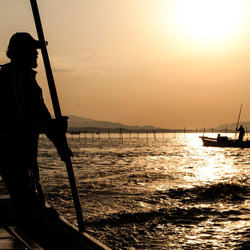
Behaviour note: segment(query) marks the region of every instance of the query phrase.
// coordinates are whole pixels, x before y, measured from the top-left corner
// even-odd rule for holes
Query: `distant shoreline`
[[[235,130],[230,130],[222,129],[220,130],[208,128],[209,129],[185,129],[187,128],[179,129],[141,129],[143,128],[137,129],[117,128],[107,128],[87,127],[80,127],[82,128],[74,127],[69,127],[67,132],[72,134],[83,133],[132,133],[235,133]]]

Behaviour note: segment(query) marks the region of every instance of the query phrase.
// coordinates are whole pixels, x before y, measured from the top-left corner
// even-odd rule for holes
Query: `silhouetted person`
[[[0,171],[1,175],[10,195],[21,225],[24,229],[36,239],[40,239],[48,245],[51,243],[51,237],[49,225],[45,217],[45,209],[43,193],[39,180],[39,173],[37,159],[37,150],[39,134],[45,133],[55,146],[63,161],[65,154],[72,156],[71,152],[67,145],[61,143],[61,133],[65,133],[67,129],[67,118],[57,119],[52,119],[50,114],[43,100],[42,91],[35,79],[36,73],[33,69],[37,67],[37,62],[38,54],[37,50],[40,46],[39,41],[36,41],[29,33],[16,33],[11,37],[7,51],[7,56],[11,62],[2,66],[0,72],[0,102],[1,116],[0,131],[1,135],[0,148]]]
[[[245,134],[245,130],[242,125],[241,125],[239,129],[235,129],[238,131],[239,131],[239,135],[238,140],[240,142],[242,142],[243,138]]]

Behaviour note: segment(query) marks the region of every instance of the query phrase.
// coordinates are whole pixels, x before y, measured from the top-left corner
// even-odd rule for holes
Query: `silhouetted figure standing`
[[[242,125],[241,125],[239,129],[236,130],[239,131],[239,135],[238,140],[240,142],[242,142],[243,138],[245,134],[245,130]]]
[[[39,41],[36,41],[29,33],[16,33],[10,39],[7,53],[10,63],[3,65],[0,71],[0,88],[1,116],[0,131],[1,135],[0,148],[0,171],[1,175],[10,195],[21,225],[24,229],[36,239],[40,240],[50,246],[51,242],[50,228],[45,217],[45,208],[43,194],[41,186],[39,182],[39,173],[37,159],[37,150],[39,134],[45,133],[50,140],[54,143],[61,158],[66,154],[72,156],[71,152],[67,145],[60,143],[61,133],[65,133],[67,129],[67,118],[57,119],[52,119],[50,114],[44,102],[41,89],[36,80],[36,73],[33,69],[37,67],[37,62],[38,54],[37,50],[40,46]]]

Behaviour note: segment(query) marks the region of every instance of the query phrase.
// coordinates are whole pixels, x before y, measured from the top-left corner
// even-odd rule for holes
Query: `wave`
[[[245,199],[250,198],[246,196],[248,195],[250,190],[248,186],[240,183],[234,182],[225,182],[221,183],[217,183],[212,185],[200,186],[189,189],[181,188],[175,189],[171,189],[166,192],[158,191],[160,194],[169,196],[173,199],[180,199],[185,200],[190,202],[199,201],[209,201],[209,203],[212,199],[213,201],[222,199],[227,200],[239,201],[241,202]]]

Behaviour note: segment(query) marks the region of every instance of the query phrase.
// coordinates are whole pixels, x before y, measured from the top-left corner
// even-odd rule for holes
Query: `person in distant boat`
[[[238,141],[241,142],[243,141],[243,138],[245,134],[245,130],[243,126],[241,125],[239,129],[235,129],[240,132],[239,133]]]
[[[60,119],[52,119],[50,114],[44,102],[41,89],[36,80],[36,72],[38,53],[37,49],[41,48],[41,44],[28,33],[21,32],[13,35],[10,40],[6,55],[10,60],[10,62],[1,66],[0,75],[0,82],[1,90],[0,94],[1,112],[2,121],[0,125],[1,142],[0,145],[0,173],[10,195],[21,225],[29,233],[35,238],[39,235],[39,237],[49,241],[50,236],[48,223],[45,217],[45,207],[43,193],[39,180],[39,173],[37,159],[37,155],[39,134],[45,133],[49,139],[53,142],[62,160],[72,155],[71,149],[61,141],[61,133],[65,133],[67,129],[67,116]]]

